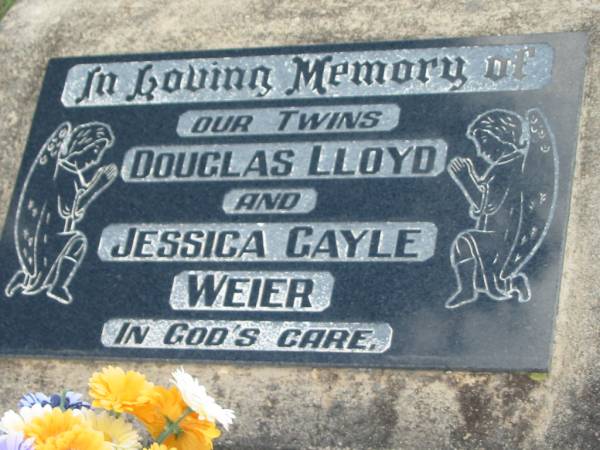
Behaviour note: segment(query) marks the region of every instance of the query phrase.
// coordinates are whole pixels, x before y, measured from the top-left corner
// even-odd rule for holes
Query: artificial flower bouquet
[[[110,366],[94,374],[89,381],[89,394],[93,403],[85,402],[81,394],[68,391],[50,396],[40,393],[30,393],[21,398],[18,413],[12,410],[5,413],[0,421],[0,450],[122,450],[133,449],[158,450],[197,450],[212,449],[212,440],[220,436],[218,425],[227,430],[235,417],[232,411],[219,406],[198,381],[182,369],[175,370],[170,388],[152,384],[140,373]]]

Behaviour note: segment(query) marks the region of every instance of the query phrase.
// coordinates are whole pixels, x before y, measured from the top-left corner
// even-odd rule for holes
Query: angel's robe
[[[522,186],[523,170],[525,155],[518,150],[502,157],[488,168],[481,181],[483,188],[482,198],[479,205],[471,209],[471,214],[476,220],[476,225],[474,229],[467,230],[460,235],[471,243],[477,263],[476,287],[481,290],[504,291],[507,275],[504,271],[518,234],[522,213]]]
[[[60,260],[77,241],[85,241],[84,234],[72,228],[65,230],[65,221],[72,212],[77,192],[82,188],[78,174],[65,166],[59,161],[51,160],[44,172],[54,171],[52,178],[47,177],[43,181],[38,177],[32,177],[29,184],[31,189],[27,191],[26,196],[30,191],[37,190],[44,198],[42,212],[35,227],[36,231],[32,265],[27,272],[30,277],[27,288],[31,291],[35,291],[53,283]],[[32,173],[37,174],[37,166]]]

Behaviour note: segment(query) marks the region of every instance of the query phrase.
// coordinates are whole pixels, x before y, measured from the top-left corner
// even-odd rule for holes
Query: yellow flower
[[[25,436],[35,438],[35,450],[110,450],[111,446],[104,442],[103,434],[92,429],[85,423],[81,417],[74,416],[70,410],[64,412],[59,408],[54,408],[53,410],[41,416],[34,419],[25,426]]]
[[[36,444],[35,449],[38,450],[112,450],[112,446],[104,441],[102,433],[86,428],[78,426],[75,426],[72,430],[68,431],[48,440],[48,441],[43,444]]]
[[[24,434],[28,437],[34,437],[37,443],[43,442],[49,438],[65,432],[78,425],[83,426],[83,421],[80,417],[74,416],[70,409],[64,412],[59,408],[54,408],[48,412],[35,418],[24,426]]]
[[[146,450],[178,450],[175,448],[169,448],[163,444],[161,444],[153,443],[150,447],[146,448],[143,449]]]
[[[148,394],[152,391],[153,385],[147,381],[143,375],[137,372],[133,371],[124,372],[121,368],[109,366],[99,372],[94,374],[89,381],[90,395],[93,399],[93,406],[121,413],[133,413],[136,408],[144,407],[150,401]]]
[[[160,436],[170,423],[174,423],[180,420],[181,416],[189,410],[178,389],[174,387],[167,389],[163,387],[155,387],[150,408],[144,410],[144,414],[137,416],[147,428],[152,437],[156,439]],[[200,420],[197,413],[191,412],[179,422],[177,432],[169,436],[164,442],[168,447],[174,447],[179,450],[212,450],[212,440],[220,436],[220,432],[214,423],[207,420]]]
[[[139,449],[139,444],[140,438],[138,434],[134,429],[132,424],[122,418],[117,418],[105,411],[98,413],[91,410],[86,410],[82,412],[82,417],[85,423],[91,428],[102,433],[106,442],[113,444],[114,447],[120,449]]]

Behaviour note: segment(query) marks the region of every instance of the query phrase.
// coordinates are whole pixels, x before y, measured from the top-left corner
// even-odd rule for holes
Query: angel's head
[[[65,155],[61,155],[70,165],[75,167],[79,171],[83,172],[92,167],[98,165],[101,161],[105,151],[113,145],[114,137],[109,126],[98,122],[94,122],[81,125],[74,129],[67,143]]]
[[[489,163],[494,163],[504,156],[515,152],[520,151],[526,147],[526,140],[523,139],[523,121],[519,115],[512,112],[501,110],[493,110],[482,114],[476,118],[467,131],[467,135],[475,144],[478,155],[484,159]]]

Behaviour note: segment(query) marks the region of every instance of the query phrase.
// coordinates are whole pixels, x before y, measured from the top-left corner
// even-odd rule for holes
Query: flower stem
[[[59,406],[62,411],[65,411],[66,399],[67,394],[67,390],[63,390],[62,392]]]
[[[169,423],[169,424],[157,439],[156,443],[161,444],[172,434],[176,432],[180,423],[190,414],[194,411],[188,407],[178,419],[174,422]]]

